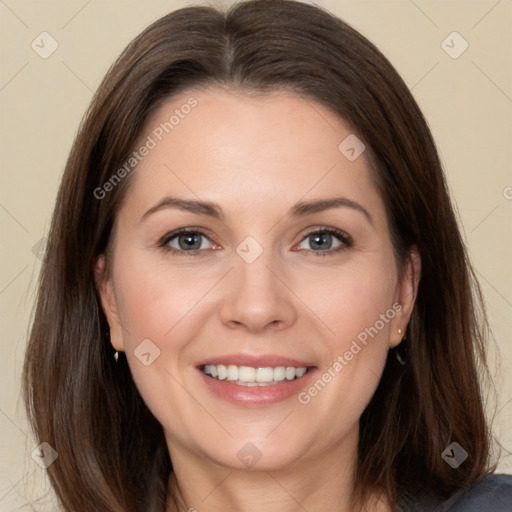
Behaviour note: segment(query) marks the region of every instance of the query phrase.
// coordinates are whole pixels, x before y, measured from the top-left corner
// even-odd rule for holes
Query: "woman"
[[[36,435],[59,453],[47,473],[66,511],[309,511],[482,510],[482,502],[495,511],[510,510],[511,477],[490,474],[490,431],[484,415],[478,368],[485,367],[485,316],[480,314],[481,296],[458,229],[434,142],[419,108],[396,71],[375,46],[342,21],[313,6],[285,0],[238,3],[226,15],[210,7],[192,7],[173,12],[151,25],[126,48],[99,88],[72,147],[57,200],[25,365],[25,398]]]

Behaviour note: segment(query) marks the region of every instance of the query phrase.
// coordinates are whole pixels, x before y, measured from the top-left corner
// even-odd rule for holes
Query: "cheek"
[[[364,342],[364,334],[370,329],[373,334],[372,339],[381,340],[387,339],[389,331],[389,320],[393,317],[395,312],[392,307],[396,280],[394,273],[389,271],[388,261],[381,261],[377,260],[354,265],[317,276],[316,282],[309,280],[301,290],[301,296],[306,297],[306,304],[322,319],[325,326],[330,348],[333,356],[345,351],[352,341],[360,335],[360,339]],[[373,330],[375,326],[378,333]],[[383,321],[381,315],[385,315]]]
[[[312,288],[302,290],[317,301],[311,304],[330,331],[325,337],[323,366],[317,380],[299,396],[299,402],[308,408],[314,409],[317,417],[327,416],[334,434],[346,430],[359,418],[377,387],[386,360],[391,323],[396,313],[397,304],[393,308],[393,295],[395,284],[395,277],[385,262],[374,261],[372,265],[352,266],[348,269],[331,275],[331,279],[323,279],[323,293],[314,292]]]
[[[146,265],[144,260],[139,259],[137,263],[126,258],[119,270],[116,283],[120,299],[120,315],[122,319],[126,355],[133,379],[145,403],[158,420],[165,425],[173,424],[173,429],[186,431],[186,418],[197,415],[197,411],[180,384],[181,374],[182,355],[188,343],[196,337],[196,330],[199,324],[194,319],[195,306],[207,290],[207,283],[191,286],[184,273],[157,265]]]
[[[153,261],[147,263],[139,258],[132,266],[127,259],[124,269],[120,267],[117,282],[120,299],[120,312],[126,332],[130,346],[139,343],[143,339],[148,338],[162,341],[172,336],[173,329],[179,323],[193,310],[211,285],[209,280],[195,275],[192,287],[190,273],[164,264],[157,264]]]
[[[182,388],[179,384],[182,368],[188,364],[185,355],[189,344],[193,345],[194,341],[199,338],[201,327],[204,323],[200,318],[207,303],[204,297],[218,279],[217,274],[193,271],[182,266],[173,266],[165,261],[157,262],[142,252],[130,254],[126,251],[123,258],[119,259],[115,273],[116,293],[119,312],[123,326],[123,335],[126,355],[133,378],[144,400],[155,415],[164,423],[167,413],[173,410],[176,404],[187,407]],[[174,423],[179,422],[174,415]]]

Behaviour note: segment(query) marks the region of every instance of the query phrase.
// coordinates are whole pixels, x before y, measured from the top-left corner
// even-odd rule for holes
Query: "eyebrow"
[[[354,210],[363,214],[369,223],[373,226],[373,220],[369,212],[358,202],[342,197],[336,197],[336,198],[299,202],[288,212],[288,215],[292,217],[301,217],[335,208],[346,207]]]
[[[215,203],[207,201],[178,199],[180,198],[178,198],[169,196],[165,197],[154,206],[145,212],[140,221],[142,221],[152,214],[163,209],[169,208],[173,208],[191,212],[200,215],[209,216],[216,219],[223,220],[225,217],[221,207]]]
[[[225,220],[225,215],[220,205],[209,201],[180,199],[172,196],[166,196],[155,205],[145,212],[141,218],[141,222],[154,213],[163,209],[172,208],[191,212],[198,215],[205,215],[220,220]],[[287,212],[286,216],[298,218],[325,211],[330,209],[344,207],[352,209],[363,214],[369,223],[373,226],[373,219],[367,210],[360,204],[355,201],[342,197],[336,197],[327,199],[304,201],[297,203]]]

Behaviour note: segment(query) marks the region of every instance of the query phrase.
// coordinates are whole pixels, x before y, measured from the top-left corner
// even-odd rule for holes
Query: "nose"
[[[233,329],[239,329],[254,333],[279,330],[289,327],[296,321],[297,313],[293,300],[293,292],[286,286],[286,276],[264,251],[254,262],[248,263],[236,255],[233,270],[229,273],[228,280],[224,289],[224,295],[220,313],[222,322],[227,326]]]

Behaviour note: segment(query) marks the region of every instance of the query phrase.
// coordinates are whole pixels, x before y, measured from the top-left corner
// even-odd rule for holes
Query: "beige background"
[[[172,10],[193,2],[173,1],[113,1],[109,0],[53,1],[0,0],[1,68],[0,74],[1,146],[0,226],[2,236],[0,274],[0,311],[2,326],[0,369],[0,511],[28,510],[27,504],[44,495],[44,471],[29,457],[36,444],[28,432],[19,395],[21,366],[40,264],[35,248],[47,231],[60,176],[78,124],[102,76],[127,43],[152,21]],[[412,90],[433,131],[458,209],[466,241],[484,291],[498,348],[494,359],[502,361],[496,384],[499,393],[495,432],[507,448],[512,449],[512,371],[512,270],[511,220],[512,216],[512,66],[512,4],[511,0],[467,1],[326,1],[316,2],[348,21],[379,47],[393,63]],[[44,60],[30,46],[42,31],[48,31],[58,44],[57,51]],[[454,60],[440,44],[455,30],[470,44],[467,50]],[[501,462],[500,470],[512,474],[512,464],[510,456]],[[455,51],[462,48],[463,41],[448,41]],[[32,504],[36,510],[46,510],[42,504]]]

